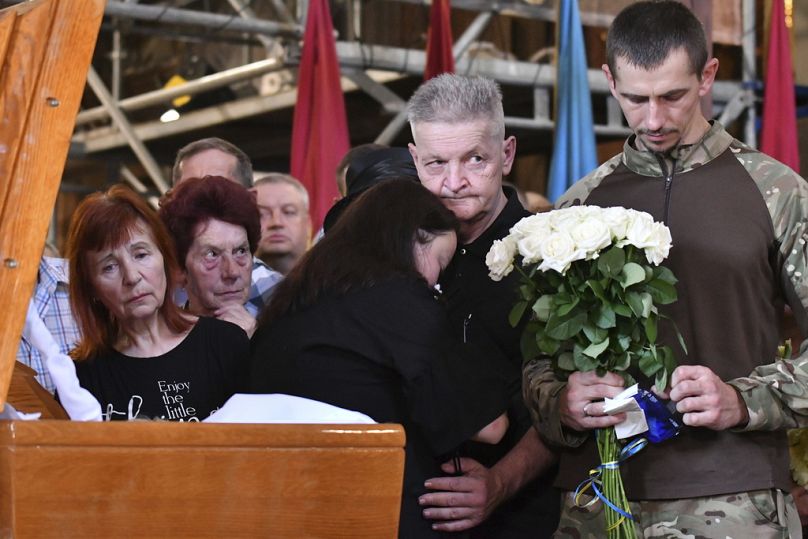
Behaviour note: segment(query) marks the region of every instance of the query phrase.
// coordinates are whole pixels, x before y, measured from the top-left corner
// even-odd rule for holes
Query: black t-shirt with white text
[[[234,394],[245,389],[248,370],[249,338],[238,325],[216,319],[201,317],[182,342],[163,355],[148,358],[130,357],[116,351],[75,363],[80,385],[90,391],[101,404],[104,420],[153,419],[180,421],[202,421]]]

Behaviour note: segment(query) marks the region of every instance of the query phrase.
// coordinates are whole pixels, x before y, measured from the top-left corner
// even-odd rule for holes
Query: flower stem
[[[597,436],[598,450],[603,467],[601,478],[603,495],[614,505],[629,515],[631,514],[628,501],[624,489],[619,467],[612,463],[618,463],[620,456],[619,444],[616,438],[613,426],[605,429],[599,429]],[[636,539],[636,533],[633,520],[620,514],[604,504],[604,512],[606,523],[606,530],[608,539]]]

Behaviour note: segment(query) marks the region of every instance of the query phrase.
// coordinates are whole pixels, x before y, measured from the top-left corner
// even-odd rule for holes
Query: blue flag
[[[553,203],[576,181],[597,167],[594,130],[592,115],[591,97],[587,76],[588,68],[577,0],[560,0],[559,5],[559,15],[557,29],[557,69],[555,99],[555,139],[548,183],[547,196]]]

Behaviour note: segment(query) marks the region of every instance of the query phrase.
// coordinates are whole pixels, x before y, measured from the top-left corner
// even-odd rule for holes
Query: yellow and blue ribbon
[[[640,437],[623,447],[617,460],[600,464],[589,472],[589,477],[580,483],[576,488],[574,495],[574,501],[576,506],[583,508],[589,507],[600,500],[604,504],[622,517],[635,520],[633,516],[628,512],[620,508],[605,496],[599,487],[602,485],[601,477],[604,471],[608,469],[618,470],[621,463],[641,451],[648,443],[648,439]],[[589,489],[593,491],[595,496],[585,504],[580,503],[581,496]]]

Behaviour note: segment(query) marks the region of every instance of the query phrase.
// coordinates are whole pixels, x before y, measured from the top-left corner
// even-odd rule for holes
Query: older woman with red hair
[[[177,257],[181,270],[182,285],[187,295],[186,310],[196,315],[216,317],[240,325],[250,337],[256,326],[255,317],[259,310],[249,302],[252,281],[253,255],[260,241],[260,218],[254,194],[234,182],[219,176],[208,177],[187,179],[170,191],[161,201],[159,214],[175,241]],[[272,281],[268,286],[256,283],[259,288],[271,291],[277,277],[267,277]]]
[[[182,311],[170,298],[179,271],[172,240],[160,218],[141,198],[124,186],[114,186],[106,192],[91,195],[80,204],[73,217],[68,235],[67,254],[70,261],[70,301],[83,336],[73,354],[80,383],[101,402],[105,419],[127,419],[146,418],[185,421],[199,421],[221,406],[232,394],[242,389],[246,382],[246,366],[249,344],[246,334],[234,324],[212,318],[197,317]]]

